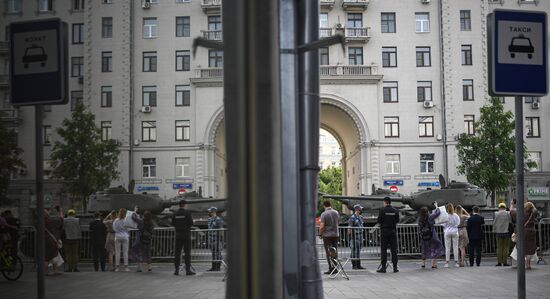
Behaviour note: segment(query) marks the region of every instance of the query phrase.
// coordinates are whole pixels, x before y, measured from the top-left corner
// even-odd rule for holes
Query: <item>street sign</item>
[[[548,69],[547,18],[546,12],[536,12],[517,10],[508,10],[496,9],[487,18],[488,32],[489,80],[489,94],[493,96],[543,96],[548,94]]]
[[[186,190],[184,188],[180,188],[178,191],[178,195],[182,195],[186,193]]]
[[[398,191],[398,187],[396,186],[390,186],[390,188],[389,188],[392,193],[396,193]]]
[[[11,105],[16,106],[23,106],[39,104],[67,104],[67,89],[68,85],[67,58],[68,53],[67,36],[67,24],[57,18],[36,21],[11,23],[9,28],[10,40],[10,83]]]

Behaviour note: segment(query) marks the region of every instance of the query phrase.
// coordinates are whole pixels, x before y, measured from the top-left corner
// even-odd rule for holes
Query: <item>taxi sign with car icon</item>
[[[45,66],[47,60],[47,56],[43,47],[34,44],[25,49],[25,54],[22,58],[22,62],[24,63],[24,68],[28,68],[30,63],[36,63],[40,62],[41,67]]]
[[[525,38],[523,34],[518,35],[520,36],[513,37],[510,44],[508,48],[508,50],[510,53],[511,58],[515,58],[516,53],[527,53],[528,60],[529,59],[531,59],[534,51],[534,48],[532,44],[530,39],[526,37]]]

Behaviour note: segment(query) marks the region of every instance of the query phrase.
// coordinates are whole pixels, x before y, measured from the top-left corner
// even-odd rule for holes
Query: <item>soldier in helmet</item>
[[[363,207],[358,204],[353,206],[354,212],[348,220],[348,224],[350,228],[348,231],[348,235],[350,236],[351,257],[352,263],[352,269],[360,270],[365,268],[361,266],[360,253],[361,246],[363,241],[363,220],[360,214],[361,214]]]
[[[222,258],[222,251],[223,247],[221,230],[223,227],[223,219],[219,216],[217,216],[217,207],[212,207],[208,209],[209,214],[208,223],[208,241],[209,247],[212,251],[212,268],[206,271],[220,271],[221,264]]]

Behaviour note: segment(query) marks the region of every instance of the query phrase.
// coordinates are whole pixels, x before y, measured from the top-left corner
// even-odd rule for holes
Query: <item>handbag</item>
[[[55,236],[47,229],[45,229],[49,236],[56,242],[58,250],[59,248],[60,250],[63,246],[62,240],[57,240]]]
[[[56,257],[54,257],[51,261],[51,263],[57,265],[59,267],[64,264],[64,261],[61,255],[60,254],[59,252]]]

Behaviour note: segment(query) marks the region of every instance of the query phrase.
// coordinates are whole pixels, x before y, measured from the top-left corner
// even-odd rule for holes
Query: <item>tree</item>
[[[477,185],[489,191],[491,198],[491,203],[494,207],[496,199],[496,192],[505,190],[509,185],[515,169],[515,138],[513,134],[515,125],[513,113],[509,111],[504,111],[501,101],[497,98],[493,97],[488,105],[483,106],[480,110],[480,120],[474,124],[475,135],[461,134],[457,145],[457,149],[459,161],[458,174],[465,174],[469,182]],[[534,162],[528,161],[527,166],[532,168]]]
[[[329,167],[326,169],[324,169],[319,172],[318,185],[318,191],[321,193],[336,195],[342,195],[342,169],[339,167]],[[341,210],[341,202],[331,199],[332,207],[337,210]],[[319,199],[318,208],[318,215],[324,211],[322,199]]]
[[[6,196],[12,174],[14,174],[21,170],[25,169],[25,165],[20,156],[22,154],[23,150],[16,145],[15,138],[15,132],[7,128],[0,121],[0,205],[9,203]]]
[[[63,120],[62,127],[56,129],[57,134],[61,137],[63,141],[56,141],[51,154],[52,177],[61,179],[64,187],[71,197],[82,201],[84,210],[87,197],[94,192],[109,187],[111,181],[118,178],[119,173],[117,169],[120,142],[113,140],[102,140],[101,131],[95,124],[95,116],[87,110],[83,103],[78,103],[70,119]]]

